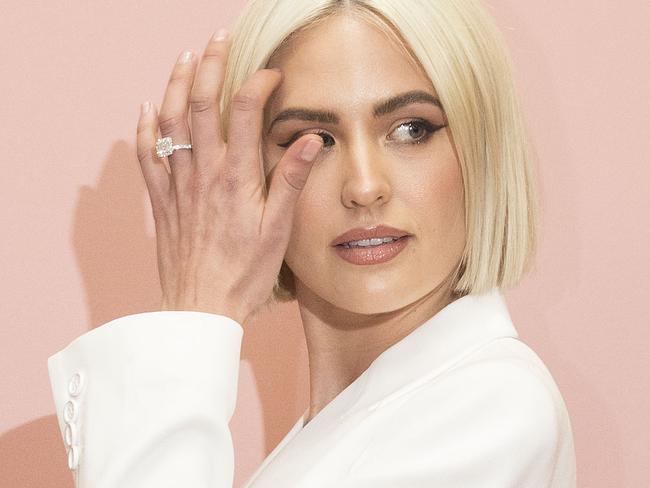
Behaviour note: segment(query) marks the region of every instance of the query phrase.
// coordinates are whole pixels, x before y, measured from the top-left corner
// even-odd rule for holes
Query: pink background
[[[62,440],[58,431],[47,372],[47,357],[93,327],[126,314],[155,309],[159,300],[153,224],[148,198],[134,150],[135,130],[140,101],[149,99],[160,105],[171,66],[183,47],[201,51],[210,34],[221,25],[230,26],[243,5],[243,1],[179,1],[45,2],[4,0],[0,18],[2,167],[0,265],[0,486],[13,487],[73,487]],[[648,32],[649,8],[646,0],[562,0],[534,1],[494,0],[488,3],[507,37],[514,61],[516,78],[541,159],[543,226],[537,270],[517,289],[506,294],[519,335],[538,352],[554,376],[566,400],[575,431],[579,487],[642,487],[650,481],[650,371],[648,303],[650,299],[649,172]],[[286,432],[308,404],[306,353],[296,305],[280,307],[247,328],[244,338],[237,409],[231,424],[236,452],[235,486],[239,487]],[[276,337],[285,337],[278,353]]]

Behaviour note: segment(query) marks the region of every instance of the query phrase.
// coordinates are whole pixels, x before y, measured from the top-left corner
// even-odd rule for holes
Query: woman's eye
[[[401,136],[407,144],[420,144],[428,141],[433,133],[446,126],[447,125],[435,125],[423,120],[413,120],[400,124],[393,132]],[[394,137],[389,137],[390,139],[394,139]]]

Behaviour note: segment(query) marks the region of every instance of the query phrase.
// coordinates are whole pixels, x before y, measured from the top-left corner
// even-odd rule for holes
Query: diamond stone
[[[158,157],[165,157],[170,155],[173,153],[172,148],[172,141],[171,137],[163,137],[165,138],[158,139],[156,143],[156,149]]]

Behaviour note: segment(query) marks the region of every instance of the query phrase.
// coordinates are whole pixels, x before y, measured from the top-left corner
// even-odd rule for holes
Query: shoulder
[[[522,476],[528,479],[546,479],[554,469],[558,447],[566,424],[564,404],[551,375],[536,354],[518,339],[505,338],[492,342],[458,361],[440,373],[415,387],[406,388],[376,409],[372,415],[376,429],[372,441],[357,463],[359,470],[372,464],[372,469],[381,470],[382,463],[396,458],[429,465],[432,475],[446,473],[451,470],[457,473],[485,475],[485,479]]]
[[[409,459],[431,464],[432,469],[437,465],[443,472],[450,461],[459,463],[455,468],[483,472],[534,472],[547,473],[552,470],[564,423],[565,412],[564,405],[551,375],[536,354],[520,340],[503,338],[493,342],[458,361],[440,373],[415,387],[405,389],[375,410],[372,415],[377,428],[371,444],[359,461],[373,460],[374,468],[381,469],[375,462],[387,462],[392,458],[403,458],[407,452]]]
[[[564,404],[558,389],[549,371],[539,358],[527,345],[516,339],[502,339],[493,342],[459,361],[405,395],[401,402],[405,411],[412,409],[425,411],[433,407],[439,418],[445,418],[449,425],[454,424],[461,430],[466,429],[469,435],[474,435],[483,430],[503,438],[508,436],[551,445],[556,442],[559,421],[564,411]]]
[[[550,447],[556,443],[566,408],[559,390],[549,370],[533,350],[523,342],[514,338],[504,338],[492,342],[458,361],[447,369],[416,388],[402,400],[404,409],[426,409],[436,404],[435,410],[461,431],[465,429],[470,437],[482,431],[487,435],[495,435],[505,440],[509,437],[513,443],[537,443],[539,448]]]

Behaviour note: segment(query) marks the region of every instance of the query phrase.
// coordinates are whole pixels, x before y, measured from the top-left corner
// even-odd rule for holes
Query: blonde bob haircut
[[[511,67],[505,43],[491,16],[478,0],[253,0],[247,4],[231,30],[231,48],[227,65],[221,99],[222,129],[226,138],[232,96],[252,73],[267,66],[274,53],[297,35],[335,15],[354,15],[381,29],[404,53],[405,58],[428,76],[443,107],[462,174],[465,198],[465,225],[467,236],[464,250],[455,270],[449,277],[454,293],[461,296],[471,293],[483,293],[497,286],[504,288],[515,286],[529,269],[536,249],[538,211],[534,167],[537,155],[532,151],[511,76]],[[272,292],[275,301],[295,300],[294,275],[284,261]],[[264,177],[263,186],[268,193],[268,174],[272,169],[265,163],[260,146],[260,162]]]

